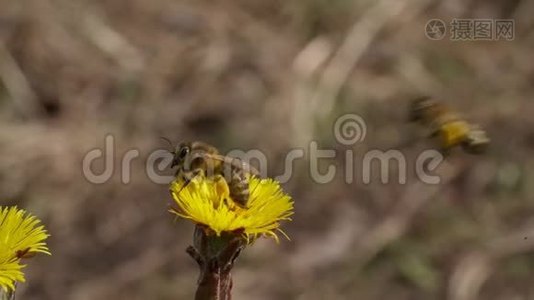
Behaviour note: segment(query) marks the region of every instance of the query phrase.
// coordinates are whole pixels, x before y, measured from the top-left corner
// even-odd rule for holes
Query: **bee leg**
[[[439,152],[441,153],[444,158],[448,158],[446,157],[450,156],[451,150],[446,148],[442,148]]]
[[[244,208],[246,208],[249,197],[249,186],[248,181],[243,172],[235,170],[233,170],[231,179],[229,183],[230,196],[235,203]]]
[[[198,168],[190,172],[183,172],[182,171],[181,176],[184,182],[182,186],[178,192],[178,195],[195,177],[200,176],[204,176],[204,173],[202,169]]]
[[[196,168],[198,169],[195,169],[190,172],[185,172],[184,175],[184,180],[188,182],[189,182],[198,176],[204,176],[204,171],[200,168]]]
[[[428,138],[435,138],[439,136],[440,134],[440,130],[438,129],[434,129],[436,130],[432,130],[428,136]]]

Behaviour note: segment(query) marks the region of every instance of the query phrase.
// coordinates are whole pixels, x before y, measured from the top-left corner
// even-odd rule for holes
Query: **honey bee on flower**
[[[237,205],[231,197],[228,185],[222,176],[208,177],[194,177],[190,183],[183,187],[184,182],[178,179],[171,184],[170,190],[177,207],[171,209],[171,212],[183,218],[188,219],[199,225],[204,225],[218,236],[223,232],[232,232],[240,229],[248,240],[264,234],[278,240],[277,232],[285,235],[280,228],[280,221],[289,220],[293,212],[293,202],[290,196],[284,193],[277,182],[271,179],[261,179],[251,175],[249,180],[250,188],[250,194],[247,209]]]

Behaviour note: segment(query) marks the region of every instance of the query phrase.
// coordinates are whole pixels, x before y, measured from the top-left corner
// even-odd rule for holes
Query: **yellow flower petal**
[[[45,242],[48,236],[46,231],[38,219],[15,207],[5,208],[0,207],[0,288],[7,290],[13,290],[15,282],[24,282],[24,276],[21,270],[24,266],[20,264],[21,258],[37,253],[43,253],[50,254],[49,250]]]
[[[44,242],[47,238],[49,236],[39,220],[35,217],[28,214],[23,210],[15,207],[0,208],[0,251],[4,252],[4,251],[12,253],[12,255],[17,255],[17,252],[27,253],[29,254],[41,252],[42,253],[50,254],[49,250]]]
[[[199,176],[193,179],[187,186],[183,187],[183,181],[174,181],[170,186],[171,193],[179,209],[174,209],[170,211],[183,218],[189,219],[198,224],[202,224],[208,227],[218,235],[225,231],[229,232],[242,229],[249,240],[261,235],[266,235],[278,240],[277,234],[280,230],[280,221],[289,219],[293,212],[293,202],[290,197],[282,191],[278,182],[271,179],[261,179],[254,177],[249,177],[249,187],[250,193],[247,208],[242,208],[236,205],[229,196],[229,190],[226,182],[223,177],[207,178]]]
[[[25,282],[24,276],[21,270],[24,266],[22,266],[17,258],[10,256],[6,256],[7,252],[2,253],[4,254],[0,253],[0,288],[6,291],[10,291],[15,289],[15,282]]]

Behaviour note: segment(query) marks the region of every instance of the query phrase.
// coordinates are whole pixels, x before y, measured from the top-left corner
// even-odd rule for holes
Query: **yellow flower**
[[[205,225],[218,235],[223,231],[228,232],[243,230],[245,235],[248,239],[263,235],[268,235],[278,241],[277,231],[284,234],[279,228],[281,220],[289,220],[293,212],[293,202],[290,197],[281,190],[279,183],[271,179],[260,179],[252,176],[249,180],[249,187],[250,193],[247,208],[242,208],[236,205],[230,197],[227,183],[222,176],[211,178],[197,176],[187,185],[183,188],[183,181],[174,181],[170,186],[171,193],[179,209],[171,209],[172,213],[184,218],[189,219],[198,224]]]
[[[21,270],[23,267],[17,258],[10,255],[6,255],[9,253],[1,251],[0,254],[0,288],[6,291],[15,290],[14,282],[25,282],[24,276]],[[0,293],[1,296],[1,290]]]
[[[44,226],[40,225],[40,220],[15,207],[5,208],[0,207],[0,287],[5,290],[13,289],[15,281],[23,282],[24,278],[21,270],[23,266],[20,263],[21,258],[31,257],[34,253],[41,253],[50,254],[49,250],[45,242],[48,236]]]

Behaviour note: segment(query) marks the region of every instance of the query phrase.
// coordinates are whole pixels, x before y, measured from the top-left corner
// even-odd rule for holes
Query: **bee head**
[[[192,147],[192,143],[187,142],[183,142],[176,146],[167,138],[163,137],[159,137],[163,140],[168,143],[172,150],[167,150],[172,154],[173,158],[171,165],[171,168],[174,168],[175,166],[182,165],[187,157],[187,156],[191,151]]]
[[[173,160],[171,164],[171,168],[172,168],[179,165],[183,165],[187,157],[191,151],[191,143],[183,142],[178,145],[172,153],[173,155]]]

